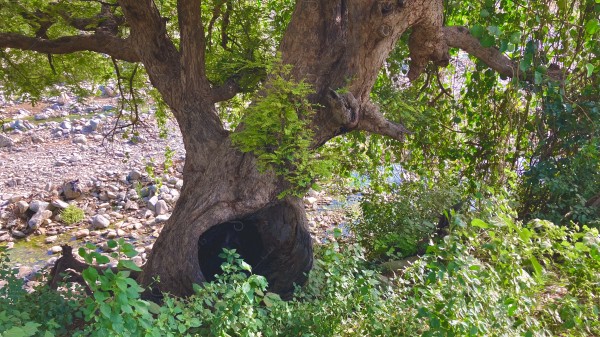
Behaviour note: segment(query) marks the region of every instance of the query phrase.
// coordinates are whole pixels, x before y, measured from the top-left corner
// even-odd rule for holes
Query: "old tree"
[[[423,81],[422,73],[434,74],[448,65],[457,48],[473,56],[479,71],[535,83],[562,79],[563,64],[533,68],[541,53],[533,52],[527,36],[519,34],[517,21],[535,19],[535,11],[544,10],[565,20],[563,29],[575,29],[573,40],[597,33],[597,24],[583,17],[584,6],[594,6],[593,1],[570,6],[563,2],[540,2],[530,14],[525,6],[508,1],[492,1],[474,5],[436,0],[362,0],[243,1],[221,0],[142,0],[20,1],[0,0],[0,55],[5,89],[24,90],[39,94],[42,87],[58,82],[75,84],[85,80],[107,80],[114,75],[113,67],[138,70],[136,64],[143,65],[134,77],[147,78],[157,93],[154,101],[168,105],[181,130],[186,152],[182,193],[137,281],[176,295],[192,294],[192,285],[211,277],[210,260],[215,258],[215,250],[233,243],[258,274],[266,275],[273,291],[288,294],[312,266],[312,246],[301,196],[316,177],[309,169],[316,150],[352,131],[382,135],[397,140],[422,130],[407,130],[399,119],[386,118],[386,113],[371,97],[378,76],[395,73],[386,61],[395,54],[396,72],[412,81]],[[485,21],[498,17],[511,24],[512,34],[507,40],[497,25],[486,26]],[[473,25],[465,20],[448,21],[448,13],[477,16],[481,24]],[[557,42],[555,48],[569,48],[564,42]],[[536,39],[546,39],[541,28]],[[508,13],[520,10],[520,17]],[[230,116],[241,112],[240,119]],[[572,48],[585,48],[577,43]]]

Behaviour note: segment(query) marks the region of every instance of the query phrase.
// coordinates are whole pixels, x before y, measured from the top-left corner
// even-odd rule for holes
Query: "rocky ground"
[[[142,125],[132,137],[119,128],[113,137],[108,137],[115,126],[124,123],[116,118],[118,101],[103,89],[103,96],[82,100],[67,94],[43,100],[35,106],[6,99],[0,94],[0,120],[2,127],[0,134],[0,245],[7,245],[12,259],[24,277],[32,276],[39,269],[52,264],[61,250],[60,244],[68,243],[77,247],[89,242],[108,250],[105,242],[109,239],[123,238],[134,245],[139,253],[133,260],[140,265],[144,263],[148,253],[179,196],[182,180],[181,172],[185,154],[179,131],[174,122],[168,123],[168,136],[161,139],[151,112],[142,115]],[[323,241],[331,227],[344,223],[344,211],[324,194],[311,191],[305,199],[311,232],[316,241]],[[60,214],[69,204],[85,210],[84,220],[70,225]]]

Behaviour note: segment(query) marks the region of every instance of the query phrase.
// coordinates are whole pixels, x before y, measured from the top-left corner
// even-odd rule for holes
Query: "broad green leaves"
[[[232,141],[242,152],[251,152],[255,154],[261,170],[272,170],[283,178],[290,184],[290,188],[282,193],[280,197],[290,194],[301,195],[312,186],[316,178],[325,175],[329,172],[327,161],[318,159],[318,155],[311,147],[313,133],[310,125],[311,117],[314,112],[315,107],[309,102],[307,96],[313,91],[308,84],[290,79],[290,67],[274,63],[269,71],[269,79],[263,92],[255,96],[252,104],[247,109],[240,128],[232,136]]]

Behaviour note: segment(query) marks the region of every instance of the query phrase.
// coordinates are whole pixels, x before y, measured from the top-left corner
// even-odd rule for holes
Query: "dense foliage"
[[[264,277],[250,273],[250,266],[241,260],[235,251],[224,250],[223,273],[213,282],[197,286],[195,295],[186,299],[165,297],[161,306],[140,299],[141,288],[125,274],[136,266],[124,259],[118,263],[120,271],[99,273],[91,267],[84,275],[94,291],[94,296],[85,298],[84,293],[58,293],[42,288],[33,297],[22,289],[22,281],[15,278],[3,259],[2,278],[10,282],[1,289],[0,325],[4,336],[116,335],[123,336],[462,336],[501,335],[550,336],[554,335],[587,336],[600,334],[598,296],[600,289],[600,243],[597,229],[569,228],[538,220],[523,225],[515,220],[515,214],[502,199],[480,199],[481,208],[454,216],[449,234],[441,241],[428,247],[425,255],[404,269],[382,275],[380,269],[366,259],[362,248],[355,244],[335,241],[320,248],[307,286],[297,289],[293,300],[285,302],[269,291]],[[133,256],[136,252],[126,243],[111,242],[117,257]],[[109,259],[91,250],[81,250],[83,257],[105,262]],[[81,320],[89,322],[81,329]]]

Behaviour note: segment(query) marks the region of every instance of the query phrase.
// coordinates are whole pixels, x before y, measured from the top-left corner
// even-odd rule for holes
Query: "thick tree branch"
[[[357,129],[377,134],[384,135],[399,141],[404,141],[405,135],[412,133],[401,124],[390,121],[383,116],[378,106],[370,102],[367,102],[362,105],[360,112],[360,118],[358,122]]]
[[[224,101],[228,100],[232,98],[241,91],[241,88],[237,82],[237,77],[236,76],[229,78],[226,82],[219,86],[213,87],[211,91],[210,97],[212,98],[212,102],[215,103]]]
[[[209,86],[205,71],[205,39],[201,16],[201,11],[200,0],[179,0],[177,3],[179,26],[181,39],[180,46],[181,59],[183,71],[182,74],[182,79],[184,87],[195,92],[199,90],[207,90]]]
[[[495,47],[483,47],[477,38],[470,34],[468,28],[457,26],[443,27],[444,37],[446,42],[449,47],[459,48],[476,57],[486,64],[501,75],[507,77],[512,78],[516,77],[528,81],[534,81],[534,74],[530,72],[523,73],[520,71],[518,63],[512,60],[502,53]],[[556,67],[551,67],[546,74],[550,79],[560,81],[563,77],[562,71]]]
[[[180,54],[167,34],[166,24],[152,0],[118,0],[130,28],[130,40],[135,47],[139,58],[145,67],[152,83],[161,93],[167,104],[173,108],[176,115],[181,111],[180,100],[181,91],[180,60]]]
[[[9,48],[32,51],[51,54],[65,54],[83,51],[92,51],[107,54],[118,59],[130,62],[137,62],[141,60],[128,40],[104,34],[83,35],[63,37],[55,39],[47,39],[31,37],[13,33],[0,33],[0,48]]]

